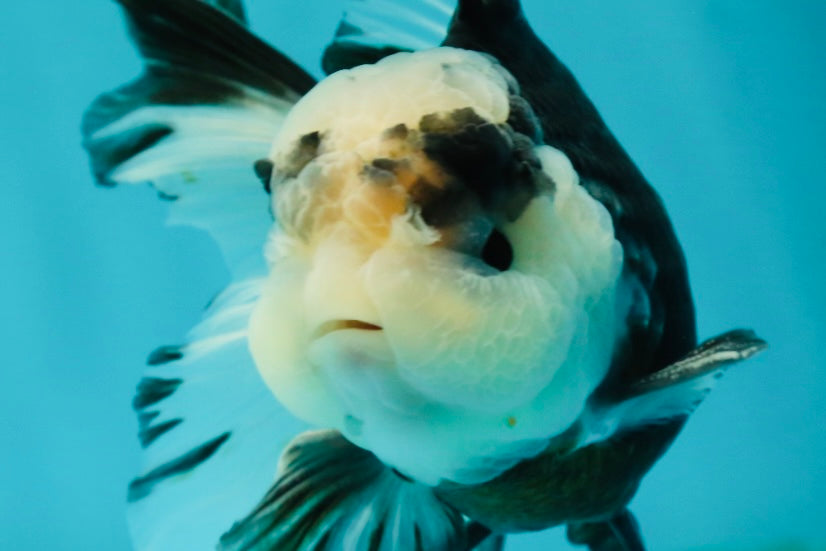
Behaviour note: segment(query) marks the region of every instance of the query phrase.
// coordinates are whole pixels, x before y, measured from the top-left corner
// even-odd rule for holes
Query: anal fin
[[[371,453],[352,444],[335,431],[327,430],[303,433],[293,440],[283,454],[277,479],[265,496],[249,515],[237,523],[220,539],[220,551],[305,551],[450,551],[466,548],[466,527],[462,515],[438,499],[429,487],[404,479],[382,463]]]

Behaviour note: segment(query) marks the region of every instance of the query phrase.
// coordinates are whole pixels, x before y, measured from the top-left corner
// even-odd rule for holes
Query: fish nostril
[[[315,340],[333,332],[348,329],[354,329],[370,331],[378,331],[382,330],[382,327],[374,324],[358,320],[332,320],[322,323],[313,333],[311,340]]]
[[[483,248],[481,255],[481,259],[490,266],[500,271],[505,271],[509,269],[513,261],[513,251],[511,245],[506,236],[496,229],[494,229],[489,236]]]

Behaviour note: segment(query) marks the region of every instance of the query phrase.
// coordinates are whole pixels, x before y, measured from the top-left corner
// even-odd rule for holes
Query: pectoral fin
[[[219,550],[224,551],[302,551],[306,550],[323,551],[345,550],[352,551],[450,551],[467,548],[467,530],[462,515],[438,499],[429,487],[404,479],[382,463],[371,453],[348,442],[337,431],[305,432],[292,442],[282,457],[279,476],[267,494],[249,515],[237,523],[221,539]]]
[[[707,340],[680,360],[620,390],[618,396],[610,400],[593,400],[583,420],[583,437],[580,447],[608,438],[621,431],[638,429],[647,425],[663,424],[690,415],[702,401],[730,365],[749,358],[767,347],[767,343],[750,330],[737,329]]]
[[[767,347],[767,343],[750,330],[736,329],[707,340],[680,360],[662,370],[656,372],[632,385],[629,390],[631,395],[640,395],[672,388],[686,383],[704,381],[696,386],[703,386],[707,393],[713,384],[705,378],[718,379],[729,365],[749,358]],[[702,400],[704,394],[698,398]]]

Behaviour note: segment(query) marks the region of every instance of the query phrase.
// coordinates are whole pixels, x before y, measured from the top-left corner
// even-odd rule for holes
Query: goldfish
[[[517,0],[459,0],[454,7],[437,0],[352,2],[321,60],[326,77],[320,81],[250,32],[241,0],[118,0],[145,66],[141,77],[95,99],[83,118],[83,136],[94,176],[102,187],[149,182],[169,204],[170,222],[204,229],[216,239],[233,279],[213,301],[183,345],[163,346],[151,353],[134,401],[146,466],[128,487],[130,525],[136,550],[408,551],[501,550],[508,534],[566,526],[569,542],[597,551],[645,549],[639,527],[628,506],[642,479],[673,442],[687,419],[728,367],[766,348],[752,330],[736,329],[699,343],[684,255],[661,200],[610,131],[573,76],[533,32]]]

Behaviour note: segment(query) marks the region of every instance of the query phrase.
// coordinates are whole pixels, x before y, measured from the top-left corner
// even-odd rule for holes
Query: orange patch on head
[[[359,187],[348,194],[343,202],[343,208],[344,214],[348,221],[365,235],[381,240],[385,239],[389,234],[393,217],[404,213],[407,208],[407,195],[397,186],[385,186],[368,185]]]

